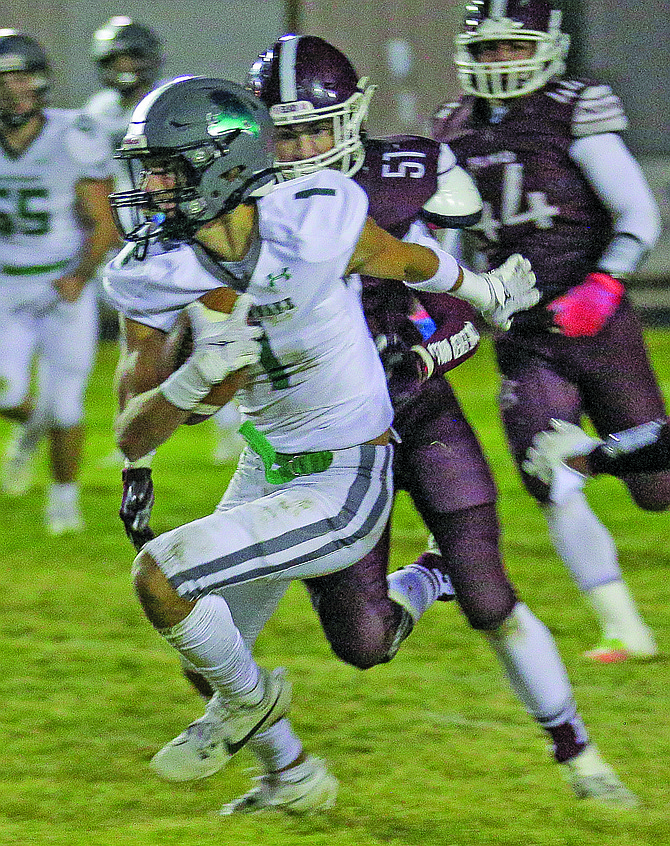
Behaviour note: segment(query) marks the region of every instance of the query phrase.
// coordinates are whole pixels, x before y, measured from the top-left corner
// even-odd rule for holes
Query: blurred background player
[[[115,152],[123,140],[133,111],[138,102],[156,85],[164,60],[163,44],[153,29],[126,16],[114,16],[94,32],[91,40],[90,55],[95,65],[102,88],[90,97],[83,107],[84,113],[94,118],[107,136],[116,190],[127,190],[130,186],[130,178],[124,162],[114,159]],[[101,280],[98,280],[98,295],[102,338],[116,338],[118,330],[116,311],[106,302]],[[105,258],[111,260],[111,254]]]
[[[534,435],[548,428],[553,417],[577,424],[587,414],[601,435],[664,417],[664,402],[646,353],[641,328],[625,291],[624,281],[634,272],[658,237],[660,225],[656,204],[641,171],[618,134],[628,125],[619,100],[605,84],[563,76],[570,37],[561,31],[561,12],[544,0],[474,0],[467,7],[464,31],[456,37],[455,63],[464,93],[458,102],[443,106],[434,120],[434,138],[449,143],[461,165],[471,173],[485,202],[476,248],[491,267],[517,251],[530,258],[543,296],[538,306],[517,319],[509,333],[496,339],[497,362],[503,377],[499,406],[510,447],[528,492],[541,504],[554,546],[596,614],[601,631],[601,643],[585,655],[604,663],[632,656],[647,657],[657,653],[655,639],[639,613],[623,579],[612,538],[579,491],[560,503],[550,501],[547,486],[520,468]],[[664,510],[670,502],[670,472],[624,479],[635,502],[648,511]]]
[[[108,135],[111,157],[120,145],[126,132],[133,110],[143,97],[159,83],[159,76],[165,60],[164,44],[152,28],[127,16],[114,16],[93,33],[90,50],[91,59],[95,63],[102,89],[95,93],[84,106],[84,112],[94,117]],[[230,403],[214,416],[216,440],[213,457],[214,463],[221,464],[237,460],[241,451],[243,442],[237,431],[241,420],[234,403]],[[102,337],[115,338],[118,331],[116,310],[106,302],[101,284],[98,292]],[[114,159],[115,190],[125,190],[130,187],[129,176],[124,162]],[[116,451],[104,460],[107,464],[121,462],[123,457]]]
[[[0,30],[0,195],[2,229],[0,243],[0,413],[19,424],[8,446],[2,469],[2,486],[6,495],[22,495],[32,484],[31,464],[38,436],[48,431],[52,482],[47,491],[46,527],[53,535],[82,529],[77,480],[83,443],[83,396],[94,356],[97,333],[95,294],[89,281],[99,262],[118,238],[107,198],[112,186],[108,147],[93,121],[77,111],[45,108],[50,81],[49,63],[42,47],[33,37],[11,30]],[[31,367],[36,355],[38,363],[38,390],[35,410],[31,398]]]
[[[126,16],[115,16],[93,33],[89,54],[97,69],[99,81],[103,87],[88,100],[84,107],[84,112],[94,117],[108,135],[111,155],[119,147],[125,135],[133,111],[138,102],[156,85],[164,59],[163,44],[153,29]],[[129,177],[121,162],[116,162],[118,190],[125,190]]]
[[[471,356],[479,343],[472,310],[452,297],[419,292],[415,295],[430,316],[434,333],[424,342],[417,326],[419,310],[412,292],[400,283],[366,276],[362,278],[364,313],[385,365],[399,439],[394,452],[394,485],[408,491],[421,516],[439,541],[444,556],[432,554],[388,577],[390,525],[368,556],[347,569],[305,581],[329,643],[337,656],[362,670],[390,660],[432,602],[456,597],[471,626],[485,633],[515,693],[552,740],[555,756],[578,795],[625,806],[635,800],[589,743],[562,662],[549,631],[518,598],[501,562],[494,482],[480,446],[443,374]],[[313,36],[285,36],[256,60],[247,83],[268,107],[275,123],[275,152],[285,178],[296,178],[330,167],[351,176],[367,193],[371,218],[392,234],[431,243],[425,223],[442,228],[473,224],[479,217],[482,202],[471,180],[457,164],[448,147],[415,135],[370,140],[363,129],[374,86],[359,78],[349,60],[331,44]],[[163,777],[196,778],[214,773],[223,763],[216,709],[211,709],[155,757],[153,766]],[[287,730],[287,720],[254,738],[250,745],[267,769],[260,786],[227,807],[228,812],[259,810],[282,779],[266,762],[281,761]]]

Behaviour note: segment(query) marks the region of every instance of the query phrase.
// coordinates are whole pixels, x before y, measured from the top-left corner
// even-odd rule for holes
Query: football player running
[[[0,328],[0,414],[19,424],[7,450],[2,470],[3,492],[14,497],[25,493],[32,483],[32,460],[41,432],[49,432],[52,483],[48,486],[45,519],[47,531],[55,535],[83,529],[77,480],[80,467],[83,439],[83,398],[95,351],[97,328],[94,292],[89,282],[98,263],[118,239],[107,197],[112,187],[108,150],[104,137],[91,120],[77,111],[45,108],[50,82],[50,66],[41,44],[26,34],[6,29],[0,31]],[[30,392],[32,363],[37,353],[39,373],[36,410]],[[36,418],[42,422],[35,427],[25,425]]]
[[[123,405],[116,422],[117,443],[129,460],[137,461],[166,440],[229,375],[233,391],[246,368],[240,399],[249,444],[221,503],[213,514],[161,535],[145,544],[135,561],[134,580],[140,602],[151,624],[216,691],[208,710],[215,712],[228,756],[235,753],[259,732],[279,722],[290,706],[290,684],[281,670],[263,671],[252,658],[253,643],[292,579],[318,576],[351,566],[372,548],[386,526],[392,499],[390,426],[392,414],[383,368],[366,326],[351,274],[361,272],[405,280],[418,290],[450,291],[475,305],[500,327],[536,300],[530,266],[520,255],[485,277],[465,271],[446,252],[396,240],[368,218],[368,200],[362,188],[333,169],[274,186],[275,178],[271,120],[265,106],[248,91],[226,80],[184,77],[156,89],[138,105],[121,148],[134,176],[135,190],[112,194],[113,207],[134,213],[134,224],[125,234],[130,243],[107,267],[107,290],[123,315],[123,351],[118,372]],[[313,788],[305,800],[311,809],[332,805],[337,783],[321,763],[307,756],[286,722],[280,756],[269,753],[265,763],[276,779],[265,783],[266,803],[301,811],[306,779]],[[162,383],[156,384],[156,353],[182,308],[188,307],[193,322],[194,352]],[[197,301],[223,289],[240,293],[228,318]]]
[[[391,659],[421,616],[435,600],[453,598],[452,581],[458,601],[472,627],[485,633],[518,697],[553,740],[554,753],[579,796],[594,796],[610,803],[631,803],[632,797],[590,745],[561,660],[549,631],[517,597],[501,562],[494,483],[482,450],[443,374],[474,353],[479,336],[464,306],[450,296],[413,292],[398,282],[362,275],[364,313],[385,364],[399,439],[394,452],[394,484],[408,491],[445,555],[427,554],[419,561],[388,576],[390,526],[374,547],[358,564],[305,582],[334,653],[361,670]],[[275,125],[275,150],[282,173],[295,179],[330,167],[351,176],[367,193],[370,217],[391,233],[429,242],[425,222],[441,228],[468,225],[477,221],[482,201],[447,146],[414,135],[370,140],[362,130],[374,87],[359,77],[345,55],[324,40],[310,36],[285,36],[259,58],[250,71],[249,86],[269,108]],[[209,712],[154,758],[154,767],[166,778],[178,768],[181,777],[199,778],[217,769],[211,737],[216,736],[216,714]],[[250,743],[263,762],[280,754],[285,720]],[[228,807],[231,811],[257,809],[279,777],[270,771],[264,775],[265,794],[259,787]],[[410,317],[415,311],[415,295],[439,327],[425,343]]]
[[[484,201],[484,213],[478,226],[479,248],[492,267],[516,251],[530,257],[543,295],[539,305],[514,321],[511,331],[496,339],[497,362],[503,377],[499,403],[508,441],[525,486],[542,508],[554,546],[596,614],[602,641],[585,655],[593,660],[604,662],[656,655],[657,646],[623,579],[612,538],[579,489],[558,503],[551,498],[547,484],[526,472],[521,463],[536,434],[547,429],[553,417],[577,424],[587,414],[600,435],[664,418],[664,402],[645,350],[640,325],[623,286],[659,236],[659,213],[640,169],[618,134],[628,125],[619,100],[606,84],[564,76],[569,37],[560,30],[561,12],[545,0],[477,0],[468,6],[464,31],[456,37],[455,62],[464,95],[436,113],[433,137],[450,144],[460,164],[474,177]],[[662,511],[670,504],[670,472],[624,478],[635,503],[645,510]]]

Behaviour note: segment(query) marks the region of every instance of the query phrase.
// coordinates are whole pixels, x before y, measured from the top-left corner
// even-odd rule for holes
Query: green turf
[[[585,720],[603,752],[645,804],[641,810],[616,813],[575,801],[547,753],[545,739],[513,698],[482,638],[468,630],[454,605],[432,607],[393,662],[362,674],[331,657],[300,585],[293,585],[258,644],[258,658],[265,666],[288,666],[295,685],[294,724],[310,750],[327,758],[342,785],[337,807],[325,816],[300,820],[273,815],[229,819],[216,816],[217,807],[249,787],[251,757],[243,750],[226,771],[202,783],[173,786],[156,781],[146,765],[154,752],[201,712],[201,705],[181,678],[175,656],[146,623],[133,596],[129,575],[132,552],[117,518],[120,468],[103,464],[111,449],[113,345],[103,346],[87,400],[88,428],[83,505],[88,528],[83,536],[50,540],[43,534],[41,513],[46,473],[42,455],[37,489],[20,500],[1,499],[0,559],[5,576],[0,625],[0,680],[3,730],[0,743],[0,844],[62,844],[66,846],[193,846],[215,842],[243,846],[492,846],[647,846],[669,843],[670,673],[666,657],[647,663],[592,667],[579,656],[597,638],[593,620],[549,546],[543,522],[517,480],[501,439],[494,399],[496,382],[487,343],[477,356],[454,373],[459,393],[492,461],[500,491],[505,550],[510,571],[524,599],[553,630],[565,658]],[[666,655],[670,646],[667,615],[668,517],[637,512],[615,479],[594,481],[589,498],[616,536],[627,578]],[[211,466],[212,428],[185,428],[159,452],[155,465],[157,495],[154,525],[160,531],[208,512],[217,501],[232,469]],[[422,551],[426,533],[403,495],[396,507],[393,556],[396,567]],[[670,331],[649,333],[653,359],[670,396]],[[0,423],[0,444],[10,430]]]

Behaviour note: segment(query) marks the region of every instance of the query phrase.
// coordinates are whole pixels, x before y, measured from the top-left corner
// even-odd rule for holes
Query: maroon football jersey
[[[607,211],[580,170],[570,157],[569,150],[576,138],[600,132],[617,131],[626,127],[626,120],[619,101],[606,86],[582,80],[556,80],[533,94],[508,101],[503,109],[482,100],[467,96],[439,111],[434,119],[433,137],[449,144],[460,163],[474,178],[484,201],[483,217],[475,228],[480,236],[489,267],[498,266],[513,253],[521,253],[531,261],[542,296],[541,304],[533,310],[536,317],[543,311],[542,305],[580,282],[592,271],[612,236],[611,220]],[[515,330],[533,321],[533,314],[515,317]]]
[[[365,162],[353,179],[366,191],[369,201],[369,214],[379,226],[400,239],[405,235],[414,221],[421,218],[423,206],[437,191],[440,144],[434,140],[417,136],[394,136],[384,139],[367,139]],[[408,316],[414,311],[416,295],[438,327],[432,343],[447,342],[439,348],[447,354],[438,357],[435,375],[441,375],[474,353],[477,343],[471,344],[473,333],[469,330],[475,322],[474,312],[468,304],[447,295],[413,293],[404,283],[362,276],[364,310],[371,333],[411,337],[414,330]],[[465,327],[464,337],[468,343],[458,342]]]

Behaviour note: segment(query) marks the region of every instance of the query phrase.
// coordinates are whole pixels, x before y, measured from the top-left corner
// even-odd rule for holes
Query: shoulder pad
[[[458,108],[461,104],[457,101],[445,104],[438,109],[433,115],[434,119],[446,119],[450,117]]]
[[[472,226],[478,222],[482,213],[482,199],[472,177],[459,166],[454,166],[440,176],[436,192],[424,205],[420,216],[428,223],[439,228],[462,228]]]
[[[73,160],[80,164],[88,166],[102,166],[107,165],[106,171],[110,169],[111,151],[106,137],[102,132],[98,123],[91,116],[79,112],[73,113],[73,119],[65,131],[64,138],[67,151]],[[108,176],[107,171],[101,177]]]
[[[599,133],[612,132],[618,132],[626,129],[628,122],[621,101],[607,84],[585,86],[580,93],[574,108],[571,127],[572,135],[577,138]]]
[[[451,142],[468,130],[467,125],[473,110],[474,98],[462,98],[461,100],[443,105],[433,116],[431,136],[441,142]]]
[[[368,210],[368,200],[364,190],[355,182],[337,171],[328,169],[279,184],[274,190],[258,201],[260,217],[261,237],[278,242],[294,252],[302,260],[316,262],[326,261],[355,247],[366,219]]]

